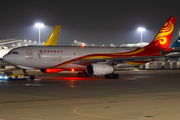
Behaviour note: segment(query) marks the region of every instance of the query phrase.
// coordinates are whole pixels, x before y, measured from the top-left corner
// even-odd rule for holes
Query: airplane
[[[170,61],[178,61],[178,58],[180,58],[180,38],[179,36],[178,38],[174,43],[170,45],[170,48],[174,49],[173,52],[168,54],[168,56],[169,56],[172,58],[167,60]],[[177,57],[178,55],[179,57]]]
[[[55,45],[57,44],[59,33],[60,33],[61,25],[56,25],[58,26],[55,26],[49,37],[45,43],[44,46]],[[0,61],[2,59],[4,55],[8,53],[11,49],[0,49]],[[2,44],[6,44],[7,42],[3,43]],[[1,63],[0,65],[2,65]],[[1,45],[1,42],[0,44]]]
[[[169,47],[171,48],[175,48],[180,47],[180,37],[178,37],[178,39]]]
[[[61,26],[62,25],[59,25],[55,26],[55,27],[47,40],[44,45],[45,46],[53,45],[57,45],[58,37],[60,32]],[[12,49],[0,49],[0,58],[1,58],[11,50]],[[11,43],[18,42],[21,40],[15,40],[11,42],[4,42],[0,43],[0,45],[8,44]]]
[[[55,45],[53,46],[57,45],[57,43],[60,31],[61,27],[61,25],[59,25],[55,26],[55,27],[47,40],[44,45],[45,46],[46,46]]]
[[[169,17],[168,19],[155,38],[148,45],[144,47],[130,48],[124,48],[100,47],[86,46],[82,47],[78,46],[26,46],[13,49],[7,54],[2,58],[7,62],[16,66],[22,69],[39,69],[43,72],[47,69],[53,69],[62,71],[64,70],[79,71],[83,71],[78,73],[78,77],[99,76],[105,76],[106,79],[119,79],[119,74],[114,74],[115,68],[121,67],[125,67],[138,66],[157,59],[165,58],[167,54],[173,51],[173,49],[169,48],[170,43],[172,35],[174,30],[175,24],[177,17]],[[29,78],[33,80],[36,76],[32,75]]]

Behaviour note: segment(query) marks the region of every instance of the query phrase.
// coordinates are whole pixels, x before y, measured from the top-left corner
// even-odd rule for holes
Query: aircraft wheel
[[[108,75],[109,79],[113,79],[114,78],[114,74],[109,74],[109,77]]]
[[[86,77],[92,77],[90,76],[89,76],[85,71]]]
[[[86,77],[87,76],[85,72],[81,73],[82,75],[82,77]]]
[[[82,73],[80,71],[78,74],[78,77],[82,77]]]
[[[34,74],[33,76],[32,74],[29,78],[31,79],[29,80],[34,80],[35,78]]]
[[[86,76],[87,77],[92,77],[87,74],[86,75]]]
[[[105,78],[108,79],[109,77],[109,75],[105,75]]]
[[[114,74],[114,79],[118,79],[119,78],[119,74]]]

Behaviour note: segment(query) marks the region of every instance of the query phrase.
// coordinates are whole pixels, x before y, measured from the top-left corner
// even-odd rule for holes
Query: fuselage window
[[[14,51],[13,54],[20,54],[16,51]]]
[[[11,51],[7,54],[20,54],[16,51]]]

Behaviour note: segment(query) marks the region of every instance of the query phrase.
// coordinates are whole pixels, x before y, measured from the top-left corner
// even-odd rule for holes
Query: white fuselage
[[[82,69],[87,66],[77,64],[69,63],[65,63],[72,60],[80,62],[78,59],[79,58],[86,55],[96,54],[120,53],[132,51],[136,49],[137,48],[123,48],[117,47],[119,48],[107,47],[91,47],[63,46],[25,46],[27,47],[22,47],[16,48],[12,50],[6,55],[5,55],[3,59],[11,64],[12,64],[24,69],[36,69],[55,68],[61,68],[65,69],[76,68],[82,68]],[[13,52],[17,52],[18,53],[13,53]]]

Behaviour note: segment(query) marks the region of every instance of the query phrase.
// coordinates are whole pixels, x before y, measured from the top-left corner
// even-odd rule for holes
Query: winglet
[[[169,47],[171,40],[171,39],[174,29],[177,17],[169,17],[169,18],[159,32],[152,42],[150,43],[146,46],[145,45],[146,49],[148,47],[156,47],[165,48],[169,48]]]
[[[61,25],[58,25],[57,27],[56,25],[54,29],[45,43],[44,46],[55,45],[57,44],[58,39],[61,27]]]

